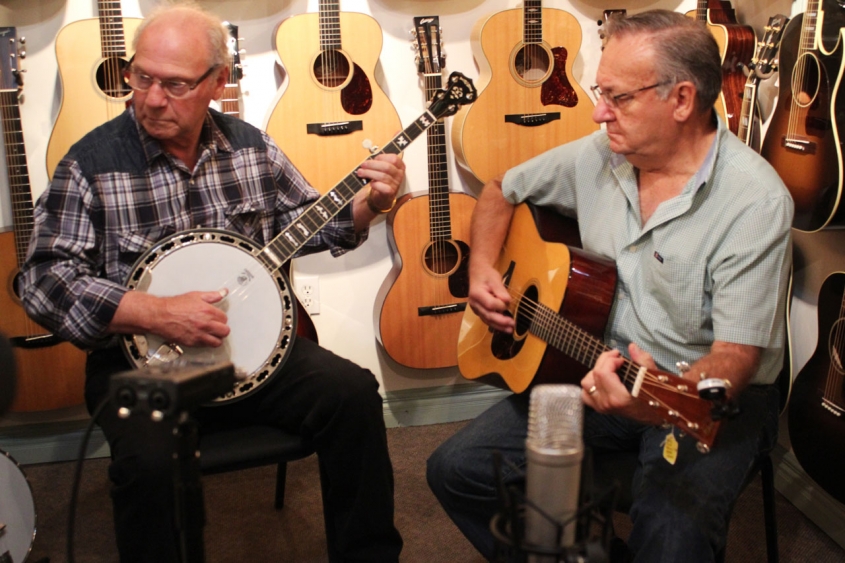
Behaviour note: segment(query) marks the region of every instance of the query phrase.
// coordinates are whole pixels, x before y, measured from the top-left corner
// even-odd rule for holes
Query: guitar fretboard
[[[819,5],[819,0],[808,0],[806,10],[803,15],[801,35],[800,38],[799,52],[797,58],[800,62],[801,67],[798,71],[803,72],[803,59],[802,55],[807,51],[816,49],[816,29],[818,21]]]
[[[18,100],[18,90],[0,90],[0,114],[2,114],[2,122],[9,187],[11,197],[17,262],[19,266],[23,264],[25,257],[29,239],[33,229],[33,205]]]
[[[430,239],[434,241],[443,241],[452,239],[448,168],[446,150],[445,127],[441,118],[427,131],[427,144],[429,196]],[[434,94],[442,88],[442,76],[439,29],[437,23],[433,22],[417,29],[417,34],[423,67],[426,100],[431,100]]]
[[[339,213],[368,182],[356,175],[354,170],[338,184],[314,203],[264,248],[259,255],[271,271],[280,268],[290,259],[333,218]],[[372,155],[371,159],[380,154],[399,154],[414,140],[437,121],[437,117],[429,111],[427,111],[388,143],[384,148]]]
[[[320,42],[321,50],[337,50],[341,48],[340,13],[338,0],[320,0],[319,5],[319,24]]]
[[[98,0],[98,10],[102,50],[102,54],[103,58],[116,57],[126,57],[125,37],[120,0]]]
[[[525,0],[524,5],[524,27],[524,36],[523,40],[526,45],[542,43],[543,38],[542,19],[542,0]]]

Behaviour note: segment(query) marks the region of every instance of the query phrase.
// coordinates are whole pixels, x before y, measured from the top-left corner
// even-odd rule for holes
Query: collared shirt
[[[606,133],[602,131],[549,151],[507,172],[502,191],[511,203],[526,201],[542,206],[550,206],[562,214],[577,217],[585,249],[616,261],[618,276],[615,299],[605,333],[606,344],[627,354],[627,345],[633,341],[652,354],[658,367],[674,373],[676,361],[694,362],[708,353],[714,340],[757,346],[764,349],[754,383],[773,382],[780,370],[785,329],[784,310],[791,265],[791,230],[793,207],[792,199],[773,167],[729,132],[719,119],[717,136],[706,160],[679,195],[660,204],[646,224],[642,225],[636,169],[622,156],[611,152]]]
[[[107,328],[126,289],[125,284],[134,263],[153,244],[177,232],[202,226],[239,232],[264,246],[320,197],[266,134],[243,122],[210,109],[201,132],[199,158],[193,171],[162,149],[159,143],[137,124],[132,107],[123,114],[86,135],[58,165],[51,185],[38,200],[34,210],[34,229],[22,275],[23,301],[30,315],[59,336],[85,349],[108,344]],[[366,234],[355,234],[349,205],[301,248],[300,254],[329,248],[335,256],[362,243]]]

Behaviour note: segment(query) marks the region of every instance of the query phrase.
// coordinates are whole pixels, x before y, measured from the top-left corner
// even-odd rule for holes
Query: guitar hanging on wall
[[[726,123],[729,129],[736,134],[739,128],[743,91],[746,81],[742,67],[750,63],[755,50],[756,39],[753,27],[738,24],[735,13],[728,0],[698,0],[696,10],[686,14],[705,24],[718,44],[722,65],[722,83],[721,94],[715,105],[716,110]]]
[[[592,120],[593,103],[573,77],[572,66],[581,44],[582,32],[578,21],[569,13],[559,9],[543,8],[541,0],[525,0],[523,8],[500,11],[477,22],[471,34],[471,44],[474,56],[480,70],[479,85],[480,96],[476,103],[460,111],[453,122],[452,141],[458,162],[483,183],[518,164],[563,143],[577,139],[599,129],[599,125]]]
[[[370,153],[364,142],[387,138],[402,128],[398,114],[392,104],[375,80],[375,70],[382,47],[382,29],[373,17],[362,13],[340,12],[339,0],[319,0],[319,13],[301,14],[288,18],[279,25],[275,37],[276,49],[288,76],[288,85],[271,114],[265,130],[313,187],[324,194],[352,168]],[[348,40],[342,44],[342,34]]]
[[[814,232],[826,227],[845,225],[845,212],[841,205],[843,181],[843,160],[840,127],[845,116],[845,96],[840,96],[840,84],[843,74],[843,28],[845,24],[845,11],[835,0],[808,0],[806,12],[797,15],[787,24],[782,37],[779,60],[780,71],[779,92],[776,105],[762,144],[761,153],[777,171],[792,195],[795,209],[793,228],[807,232]]]
[[[450,192],[446,149],[445,126],[441,118],[427,130],[427,145],[429,190],[427,194],[407,194],[399,200],[387,220],[388,241],[394,258],[394,264],[379,292],[376,302],[375,332],[386,353],[396,362],[408,367],[425,369],[455,366],[457,361],[456,343],[468,295],[469,283],[468,273],[470,222],[476,199],[465,193]],[[435,16],[414,17],[414,35],[418,51],[417,64],[424,83],[426,101],[441,88],[444,57],[441,50],[439,18]]]
[[[759,142],[756,137],[755,131],[759,122],[758,93],[758,86],[764,80],[772,76],[777,69],[777,55],[784,28],[789,20],[786,16],[779,14],[769,18],[764,30],[764,38],[758,44],[755,54],[745,70],[747,77],[743,95],[737,135],[743,143],[759,152]]]
[[[845,402],[845,272],[834,272],[827,277],[819,290],[818,303],[818,344],[814,353],[799,373],[793,384],[792,395],[788,408],[788,429],[793,452],[806,473],[828,493],[839,501],[845,503],[845,481],[842,477],[845,466]]]
[[[512,299],[508,312],[517,322],[512,335],[492,330],[468,307],[465,312],[458,343],[458,366],[464,378],[478,380],[521,393],[536,383],[578,383],[602,353],[608,349],[601,340],[614,298],[617,275],[615,264],[610,260],[582,250],[575,221],[562,217],[547,209],[522,204],[516,206],[498,266]],[[715,441],[720,422],[712,417],[713,403],[699,397],[692,382],[679,376],[658,370],[649,370],[627,360],[617,373],[635,398],[652,407],[663,419],[698,440],[698,448],[703,452],[709,451]]]
[[[17,50],[16,28],[7,27],[0,29],[0,113],[2,119],[5,153],[14,226],[12,230],[0,233],[0,270],[5,280],[5,291],[0,292],[0,331],[9,337],[12,343],[18,374],[16,397],[10,410],[22,412],[51,410],[82,404],[83,398],[86,354],[69,343],[61,341],[30,319],[22,307],[17,287],[19,269],[24,261],[30,236],[33,229],[33,207],[20,113],[19,94],[22,85]]]

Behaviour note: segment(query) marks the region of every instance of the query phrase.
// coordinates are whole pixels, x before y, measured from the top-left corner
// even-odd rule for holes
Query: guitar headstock
[[[477,92],[471,80],[459,72],[452,72],[449,77],[444,88],[435,92],[431,100],[428,110],[438,119],[456,114],[460,106],[472,104],[477,99]]]
[[[226,27],[228,33],[227,48],[229,55],[229,59],[230,69],[228,83],[235,84],[243,77],[243,68],[240,57],[243,52],[239,47],[238,26],[228,22],[224,22],[224,27]]]
[[[20,67],[20,60],[25,57],[25,52],[23,49],[24,39],[22,38],[18,41],[15,27],[0,27],[0,91],[20,90],[23,85],[22,70]]]
[[[414,29],[412,33],[414,40],[414,47],[418,54],[416,58],[418,72],[424,75],[440,74],[444,66],[445,55],[442,51],[442,41],[439,23],[439,16],[424,16],[422,17],[414,17]]]
[[[757,45],[757,49],[753,58],[749,66],[749,72],[753,71],[756,76],[761,79],[765,79],[772,75],[777,68],[777,63],[776,59],[782,35],[789,18],[781,14],[770,17],[768,22],[764,30],[764,38]]]
[[[603,50],[607,40],[605,29],[601,26],[612,18],[617,17],[624,17],[627,13],[627,9],[608,9],[603,11],[603,20],[599,20],[597,23],[600,27],[598,34],[601,41],[601,49]]]
[[[631,394],[656,410],[665,422],[678,428],[698,441],[698,449],[704,454],[712,448],[720,424],[718,417],[714,417],[714,403],[700,397],[694,383],[687,379],[670,373],[657,370],[644,371],[639,385],[635,384]]]

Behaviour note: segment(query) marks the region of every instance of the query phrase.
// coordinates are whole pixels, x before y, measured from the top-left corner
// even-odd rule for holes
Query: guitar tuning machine
[[[680,375],[682,375],[686,373],[690,370],[690,365],[688,362],[684,361],[680,361],[676,363],[676,368],[678,371]]]

